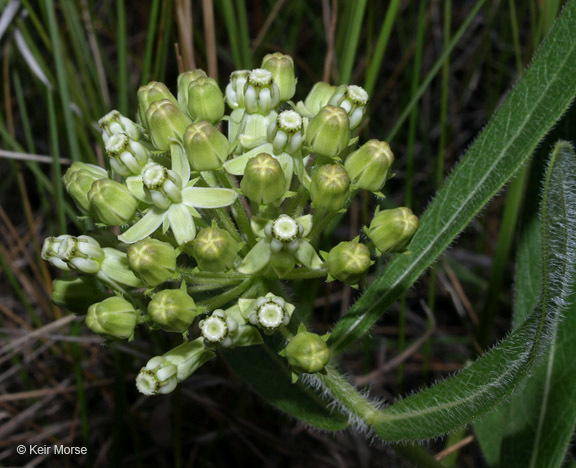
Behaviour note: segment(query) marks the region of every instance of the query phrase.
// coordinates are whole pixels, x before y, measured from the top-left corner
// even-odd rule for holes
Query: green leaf
[[[576,309],[573,296],[570,301],[571,305],[565,313],[565,319],[552,329],[550,339],[550,349],[533,373],[530,379],[508,403],[475,425],[476,431],[487,460],[492,466],[509,467],[561,467],[575,427],[576,417],[576,368],[573,364],[573,358],[576,352]],[[514,320],[516,324],[530,307],[539,275],[533,270],[535,265],[537,269],[540,261],[533,256],[539,242],[538,223],[533,223],[527,230],[520,247],[517,270],[515,315]],[[556,145],[552,158],[563,172],[561,181],[558,173],[548,181],[547,186],[564,188],[553,192],[554,197],[576,198],[576,155],[568,143],[561,142]],[[556,204],[562,200],[552,199],[547,204],[558,213],[548,214],[548,219],[561,216],[568,220],[573,220],[576,213],[568,211],[564,214]],[[557,234],[545,218],[541,236],[545,243],[550,243],[549,233]],[[553,298],[554,291],[545,291],[541,294]],[[558,248],[552,244],[547,250]]]
[[[308,388],[301,382],[291,383],[291,370],[287,365],[285,360],[276,354],[268,345],[254,346],[229,350],[223,350],[223,356],[232,369],[244,380],[262,397],[278,408],[292,416],[310,425],[320,429],[334,431],[343,429],[348,426],[347,418],[336,410],[327,408],[328,402],[313,390]]]
[[[507,461],[503,466],[541,467],[558,466],[550,461],[561,463],[573,430],[576,413],[575,385],[576,371],[571,364],[572,354],[562,353],[555,362],[555,354],[559,345],[568,346],[567,352],[576,350],[576,340],[555,341],[557,332],[570,334],[570,326],[558,325],[567,308],[566,302],[572,292],[576,262],[576,231],[573,221],[576,216],[576,159],[568,143],[562,142],[555,147],[547,172],[542,203],[542,294],[540,303],[527,320],[498,345],[456,376],[396,403],[374,417],[374,430],[381,438],[392,441],[417,440],[436,437],[460,427],[488,411],[503,401],[530,372],[534,362],[547,348],[548,343],[552,343],[550,351],[544,363],[547,367],[542,394],[542,402],[537,409],[538,418],[532,443],[533,451],[526,463]],[[513,458],[518,457],[516,451],[502,450]],[[554,373],[554,365],[561,366],[558,375]],[[567,321],[576,321],[576,316],[573,312]],[[553,428],[559,428],[558,434]]]
[[[576,0],[570,0],[525,74],[452,173],[421,219],[419,228],[409,247],[413,255],[395,257],[381,273],[366,292],[337,324],[332,334],[330,344],[333,351],[340,351],[365,334],[384,312],[397,300],[449,245],[474,217],[517,171],[526,162],[538,143],[568,107],[576,92]]]

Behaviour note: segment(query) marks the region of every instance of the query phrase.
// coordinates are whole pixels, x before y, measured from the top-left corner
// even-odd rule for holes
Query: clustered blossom
[[[266,55],[259,69],[234,71],[224,91],[202,70],[189,70],[178,77],[176,97],[164,83],[152,82],[138,89],[138,110],[135,121],[113,110],[99,120],[109,168],[74,162],[63,177],[66,189],[84,218],[97,229],[79,236],[65,235],[45,239],[42,258],[59,268],[81,274],[80,278],[54,280],[53,302],[85,316],[86,326],[109,341],[132,340],[138,328],[181,334],[183,343],[161,355],[151,357],[136,377],[136,386],[144,395],[167,394],[223,348],[261,345],[268,335],[281,334],[284,345],[278,350],[292,370],[294,381],[303,373],[323,372],[330,358],[328,338],[308,331],[294,312],[298,306],[276,293],[286,290],[278,283],[316,277],[340,281],[357,287],[367,273],[376,254],[405,252],[419,222],[407,207],[377,211],[361,237],[336,244],[328,251],[317,250],[324,231],[338,215],[346,212],[354,195],[363,190],[379,196],[390,175],[394,157],[387,142],[371,140],[359,147],[356,132],[364,117],[369,96],[363,88],[353,85],[334,86],[318,82],[303,101],[293,102],[297,84],[292,57],[278,53]]]

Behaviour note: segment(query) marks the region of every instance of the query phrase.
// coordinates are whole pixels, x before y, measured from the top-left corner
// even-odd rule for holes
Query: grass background
[[[244,466],[406,466],[385,445],[367,443],[360,434],[328,434],[310,430],[265,405],[219,360],[210,362],[173,394],[149,399],[137,393],[133,383],[136,373],[149,357],[169,348],[171,336],[141,332],[134,342],[102,347],[100,338],[89,333],[80,319],[50,304],[50,280],[60,274],[40,260],[41,241],[49,235],[80,234],[84,228],[58,179],[72,160],[105,165],[96,121],[114,107],[131,117],[135,116],[137,86],[152,80],[164,81],[174,92],[178,72],[202,67],[224,87],[232,70],[257,67],[266,53],[280,51],[294,56],[299,82],[296,99],[302,99],[316,80],[363,85],[371,95],[368,117],[360,129],[361,140],[387,139],[396,155],[395,178],[387,185],[385,206],[409,206],[420,215],[442,180],[498,105],[550,27],[561,6],[562,1],[474,1],[280,0],[164,0],[138,1],[46,0],[42,2],[0,0],[0,305],[0,464],[10,466]],[[390,314],[341,363],[357,382],[385,400],[410,391],[458,369],[509,328],[516,228],[523,211],[536,209],[528,196],[542,169],[536,164],[524,170]],[[314,314],[315,329],[326,332],[357,294],[337,283],[307,283],[299,305]],[[428,445],[449,466],[482,466],[483,461],[473,435],[466,429]],[[349,240],[369,221],[374,204],[361,196],[333,237]],[[88,457],[19,456],[14,451],[19,443],[88,447]],[[556,133],[575,126],[573,110],[557,127]],[[548,154],[554,133],[538,150]]]

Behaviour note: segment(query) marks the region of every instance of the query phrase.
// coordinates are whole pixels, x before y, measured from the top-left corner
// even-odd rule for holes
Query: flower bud
[[[149,123],[147,119],[147,113],[152,103],[163,100],[169,100],[175,107],[178,103],[176,99],[164,83],[152,81],[146,85],[141,86],[138,90],[137,94],[138,100],[138,114],[140,122],[143,126],[149,128]]]
[[[259,297],[255,303],[254,310],[248,317],[251,323],[260,327],[268,331],[272,331],[276,330],[282,326],[288,326],[294,309],[293,305],[288,303],[282,298],[269,293],[265,296]]]
[[[231,109],[244,109],[245,105],[244,100],[244,91],[250,72],[249,70],[236,70],[230,76],[230,81],[226,88],[226,101]]]
[[[278,87],[281,101],[286,101],[292,98],[295,94],[296,80],[294,69],[294,63],[291,56],[276,52],[271,54],[267,54],[262,61],[262,68],[271,72],[273,76],[274,80]]]
[[[292,367],[298,372],[311,373],[315,373],[323,370],[328,363],[330,358],[330,352],[324,337],[322,337],[317,334],[306,331],[304,327],[301,327],[296,335],[290,341],[285,349],[285,356]]]
[[[142,280],[148,287],[155,287],[173,277],[176,269],[176,251],[169,243],[150,238],[146,238],[130,246],[127,252],[129,266],[136,276]]]
[[[355,241],[342,242],[330,250],[326,260],[329,274],[334,278],[349,284],[356,284],[362,275],[367,271],[371,264],[370,253],[369,249],[362,243]]]
[[[148,306],[148,312],[157,327],[168,332],[184,333],[191,325],[200,312],[193,299],[183,289],[168,289],[159,292],[154,295]]]
[[[320,167],[312,174],[312,180],[310,188],[310,197],[315,207],[322,210],[337,211],[344,207],[350,195],[350,179],[344,167],[336,164],[328,164]]]
[[[274,80],[271,72],[264,69],[255,69],[250,72],[244,91],[244,101],[246,112],[251,113],[258,113],[265,116],[277,107],[280,101],[280,95],[278,87]]]
[[[193,120],[204,120],[212,123],[216,123],[223,117],[225,109],[223,94],[215,80],[211,78],[204,77],[200,77],[195,80],[190,82],[188,86],[187,108],[188,114]]]
[[[91,206],[88,197],[88,193],[95,181],[108,177],[106,170],[98,166],[79,162],[74,162],[66,172],[63,177],[64,184],[67,191],[78,207],[85,215],[91,213]]]
[[[148,122],[152,144],[158,149],[164,151],[168,151],[172,142],[181,141],[186,128],[192,123],[188,117],[181,111],[177,104],[165,99],[158,101],[152,103],[147,111],[146,116]]]
[[[330,100],[330,105],[338,106],[344,109],[348,114],[350,122],[350,129],[353,130],[361,123],[369,97],[367,92],[362,87],[354,85],[343,85],[338,87],[334,94]]]
[[[220,343],[222,346],[227,347],[231,346],[233,342],[233,335],[238,329],[238,323],[235,319],[228,317],[223,309],[216,309],[210,316],[199,323],[201,333],[205,341],[211,343]]]
[[[50,237],[45,240],[41,254],[43,259],[62,269],[66,270],[71,269],[81,273],[94,274],[100,270],[101,264],[104,258],[104,252],[96,240],[88,236],[83,235],[76,237],[68,235],[62,235],[57,237]]]
[[[273,146],[274,153],[278,155],[284,152],[292,155],[296,153],[301,149],[303,138],[303,122],[302,118],[298,112],[291,110],[280,112],[276,119],[272,122],[268,128],[267,135],[268,140]]]
[[[104,290],[98,281],[93,276],[82,276],[70,280],[64,279],[55,279],[52,284],[53,288],[51,296],[52,302],[58,306],[65,308],[76,314],[86,314],[89,307],[96,302],[104,300],[107,296]]]
[[[130,302],[118,296],[114,296],[92,305],[88,308],[88,312],[86,318],[86,325],[95,333],[109,339],[132,339],[139,315],[139,311],[136,310]]]
[[[212,227],[203,229],[199,232],[192,243],[193,255],[197,263],[200,270],[212,272],[222,272],[227,271],[233,267],[238,251],[238,245],[231,235],[226,231],[222,229]]]
[[[148,165],[144,170],[142,174],[142,178],[145,192],[152,200],[157,207],[165,210],[173,203],[178,203],[182,201],[182,182],[180,176],[173,171],[168,169],[161,165],[153,163]]]
[[[207,171],[220,168],[222,164],[228,157],[228,140],[225,135],[218,131],[216,127],[207,121],[202,121],[188,126],[184,134],[183,145],[187,154],[188,160],[193,169],[197,171]]]
[[[244,173],[240,186],[244,195],[248,197],[253,202],[261,204],[268,204],[279,199],[284,194],[286,182],[284,173],[280,164],[275,158],[266,153],[262,153],[250,159],[246,165]]]
[[[350,128],[348,116],[344,108],[327,105],[320,110],[317,115],[312,118],[306,130],[306,142],[312,151],[328,157],[337,157],[339,153],[345,149],[350,139]]]
[[[145,143],[137,141],[124,134],[117,134],[111,136],[107,141],[105,147],[107,153],[110,159],[110,164],[115,173],[121,176],[126,177],[140,174],[144,166],[148,163],[151,152],[149,147]]]
[[[403,207],[399,208],[384,210],[377,213],[372,220],[369,227],[364,229],[366,233],[375,245],[378,250],[382,252],[403,252],[409,243],[417,229],[418,225],[418,219],[409,208]]]
[[[131,193],[126,186],[110,179],[101,179],[94,182],[91,189],[88,193],[88,198],[91,204],[92,209],[98,221],[104,224],[114,226],[125,225],[132,219],[135,214],[138,205],[138,201]]]
[[[300,101],[296,107],[297,109],[303,116],[311,118],[315,116],[320,110],[328,104],[336,89],[336,87],[324,82],[317,82],[307,96],[304,102]]]
[[[178,102],[181,108],[186,111],[188,108],[188,88],[190,84],[197,79],[201,77],[207,77],[205,71],[200,69],[197,69],[189,71],[180,74],[177,79],[178,97]]]
[[[176,387],[178,383],[183,381],[195,372],[203,364],[216,356],[213,352],[207,349],[202,338],[191,341],[187,341],[170,350],[161,356],[157,356],[149,360],[146,366],[141,369],[136,379],[136,385],[139,391],[147,396],[161,394],[166,394],[172,392]]]
[[[140,132],[136,123],[121,114],[118,110],[113,110],[97,121],[102,131],[102,138],[105,145],[111,137],[115,135],[125,135],[129,137],[133,140],[140,140]]]
[[[394,156],[388,144],[374,139],[369,141],[348,156],[345,162],[345,167],[352,180],[357,187],[361,189],[376,192],[383,188],[389,176],[389,171],[394,160]]]

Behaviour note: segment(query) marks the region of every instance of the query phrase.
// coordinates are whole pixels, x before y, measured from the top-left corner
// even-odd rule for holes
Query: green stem
[[[195,271],[189,268],[177,268],[177,272],[181,279],[184,279],[194,284],[215,284],[226,285],[232,282],[238,282],[246,280],[250,278],[249,276],[240,273],[228,272],[211,272]]]
[[[235,287],[230,289],[222,294],[212,299],[205,301],[200,302],[197,304],[204,307],[208,310],[213,310],[218,308],[226,304],[235,298],[240,296],[251,284],[253,280],[251,279],[245,279],[242,283]]]
[[[286,280],[296,280],[317,278],[326,276],[328,272],[327,269],[324,268],[316,270],[313,270],[305,268],[300,268],[286,275],[281,279]]]

